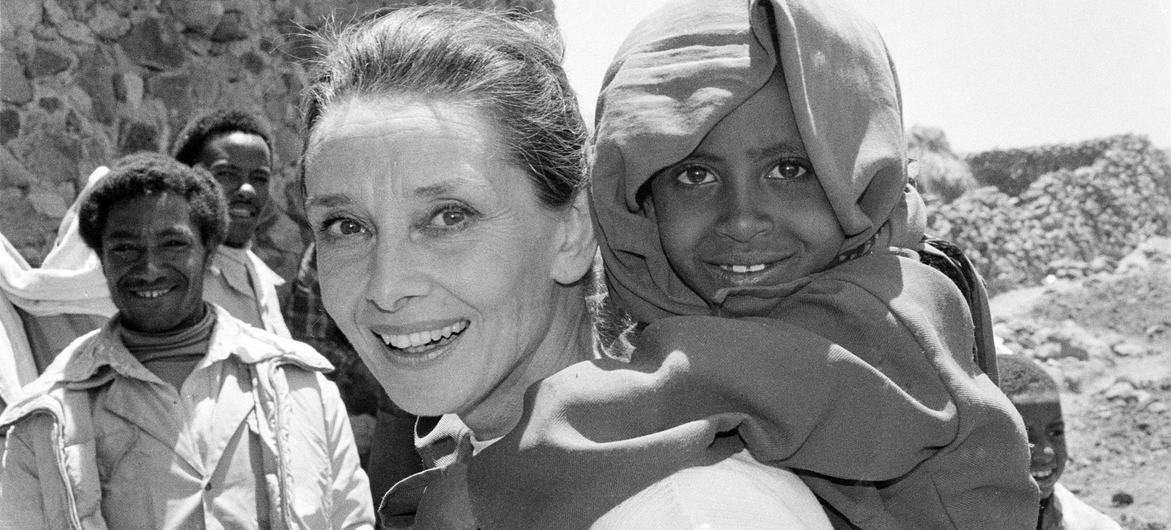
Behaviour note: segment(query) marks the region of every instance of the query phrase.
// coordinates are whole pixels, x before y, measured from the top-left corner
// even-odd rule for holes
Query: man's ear
[[[597,248],[588,200],[588,190],[581,190],[566,211],[562,213],[562,218],[555,242],[557,246],[551,271],[552,278],[560,284],[567,285],[579,281],[592,267]]]

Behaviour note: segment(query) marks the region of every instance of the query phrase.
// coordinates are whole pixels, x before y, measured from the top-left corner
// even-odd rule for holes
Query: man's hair
[[[1058,400],[1058,384],[1041,366],[1030,358],[1015,354],[1004,354],[997,357],[1000,386],[1001,390],[1014,402],[1034,402],[1044,400]]]
[[[567,206],[586,185],[583,152],[587,131],[578,109],[576,97],[562,67],[563,46],[555,28],[528,16],[447,6],[406,7],[375,16],[321,37],[323,47],[327,52],[314,70],[302,101],[304,152],[317,124],[333,104],[351,98],[392,96],[415,97],[467,105],[488,117],[501,135],[501,148],[515,166],[525,169],[540,204],[553,209]],[[305,166],[302,162],[302,188]]]
[[[213,249],[221,243],[226,236],[229,220],[223,191],[215,179],[204,170],[186,165],[159,153],[142,152],[126,156],[116,161],[108,174],[88,191],[81,203],[78,214],[79,232],[85,244],[100,255],[102,247],[101,237],[111,208],[128,200],[156,194],[171,193],[185,199],[190,206],[191,223],[199,230],[201,241],[206,248]]]
[[[197,117],[188,122],[176,136],[169,151],[174,158],[180,162],[192,166],[196,164],[206,144],[217,137],[235,132],[241,132],[261,137],[269,149],[270,162],[274,152],[271,132],[267,124],[259,116],[239,109],[224,109],[212,111]]]

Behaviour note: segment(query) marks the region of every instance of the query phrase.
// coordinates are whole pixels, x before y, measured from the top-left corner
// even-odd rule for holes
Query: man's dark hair
[[[100,255],[102,246],[101,238],[110,209],[128,200],[154,194],[171,193],[184,198],[190,206],[192,224],[199,229],[202,244],[209,249],[215,249],[226,237],[229,220],[223,191],[215,179],[204,170],[182,164],[167,156],[157,153],[142,152],[126,156],[115,162],[109,173],[88,191],[80,206],[78,216],[79,232],[85,244]]]
[[[270,161],[274,152],[271,132],[267,124],[255,114],[236,109],[225,109],[210,112],[197,117],[188,122],[176,136],[169,151],[176,160],[188,165],[195,165],[207,143],[217,137],[235,132],[240,132],[257,135],[263,139],[269,149]]]

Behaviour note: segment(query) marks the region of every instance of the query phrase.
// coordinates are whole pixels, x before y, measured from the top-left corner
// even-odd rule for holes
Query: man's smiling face
[[[203,316],[202,281],[209,255],[203,243],[199,229],[191,220],[191,205],[183,198],[170,193],[161,193],[135,197],[110,205],[101,237],[101,263],[114,304],[120,312],[122,325],[137,331],[161,333],[192,325]]]

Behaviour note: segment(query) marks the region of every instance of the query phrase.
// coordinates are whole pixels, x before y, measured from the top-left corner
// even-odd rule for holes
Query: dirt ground
[[[1159,239],[1121,262],[1117,271],[1073,279],[1052,279],[1046,286],[1012,291],[993,298],[992,309],[998,332],[1009,350],[1039,359],[1061,386],[1069,461],[1060,482],[1091,505],[1118,521],[1125,528],[1150,530],[1171,528],[1171,295],[1171,240]]]

